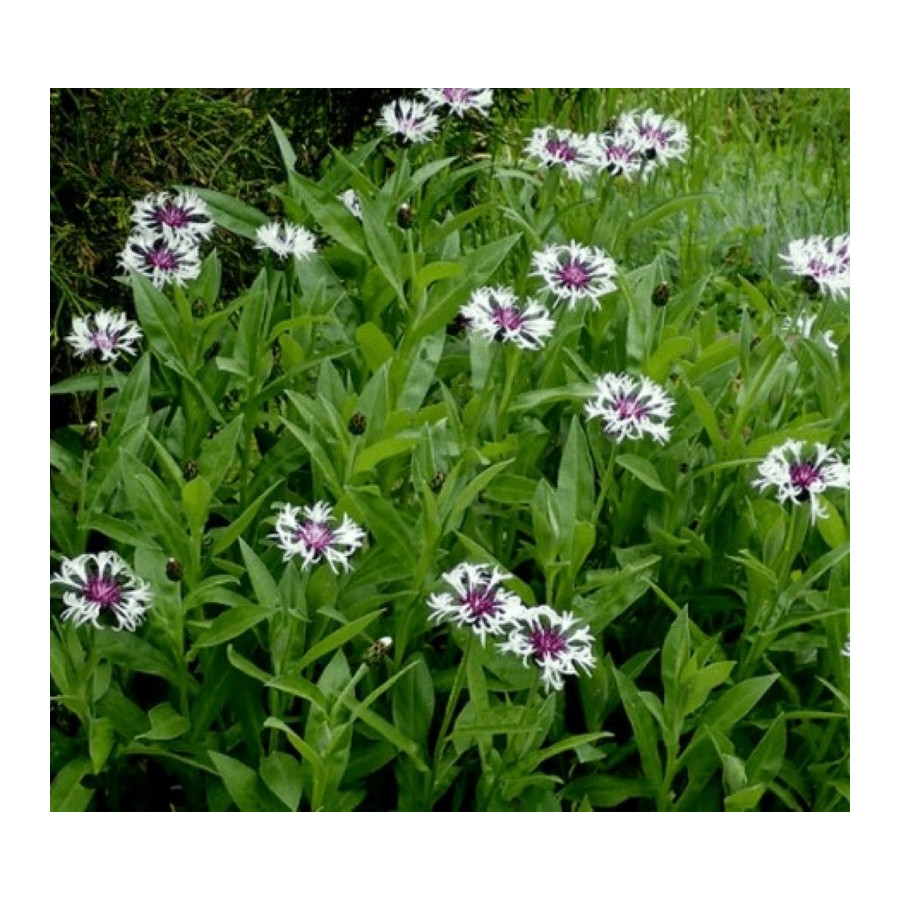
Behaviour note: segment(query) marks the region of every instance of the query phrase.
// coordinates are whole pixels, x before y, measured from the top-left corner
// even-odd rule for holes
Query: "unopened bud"
[[[350,419],[348,423],[348,429],[351,434],[359,436],[365,432],[367,425],[367,420],[364,414],[360,412],[356,412]]]
[[[184,568],[181,562],[173,557],[168,559],[165,566],[165,573],[168,580],[176,583],[182,579],[184,572]]]

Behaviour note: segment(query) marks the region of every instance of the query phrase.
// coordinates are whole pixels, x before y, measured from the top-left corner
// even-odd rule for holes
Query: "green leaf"
[[[706,701],[711,691],[726,681],[735,665],[734,661],[720,661],[703,668],[690,679],[687,684],[687,692],[683,710],[684,715],[689,715],[701,707]]]
[[[80,812],[85,810],[93,796],[94,790],[83,787],[81,783],[82,777],[92,771],[92,761],[85,757],[79,757],[70,761],[57,775],[50,786],[50,811],[55,812]]]
[[[239,542],[242,555],[253,589],[255,597],[261,606],[272,609],[279,605],[280,597],[279,590],[275,581],[268,569],[252,548],[241,538]]]
[[[198,476],[185,484],[182,490],[182,504],[191,534],[196,536],[202,534],[207,517],[212,496],[212,490],[209,484],[203,476]]]
[[[753,785],[741,789],[730,795],[725,798],[724,804],[726,812],[748,811],[756,808],[760,799],[765,792],[765,786],[759,785]]]
[[[89,735],[89,746],[92,765],[94,774],[99,773],[103,768],[115,742],[115,732],[112,722],[107,718],[98,718],[90,720]]]
[[[282,478],[270,485],[267,490],[253,501],[231,524],[224,528],[210,530],[210,535],[214,537],[211,551],[213,555],[219,555],[244,533],[258,513],[260,508],[267,498],[281,485]]]
[[[214,435],[212,439],[205,441],[197,461],[199,473],[206,479],[214,496],[224,477],[232,465],[243,422],[243,416],[239,415]]]
[[[250,812],[284,811],[285,806],[265,785],[254,770],[236,759],[215,751],[207,751],[213,765],[224,783],[229,795],[241,811]]]
[[[304,778],[302,766],[293,756],[274,750],[270,755],[262,759],[260,765],[260,776],[268,788],[286,805],[288,809],[294,811],[298,809],[302,793]]]
[[[622,454],[615,457],[615,463],[630,472],[648,487],[655,491],[670,494],[669,489],[664,486],[661,481],[655,467],[647,460],[632,454]]]
[[[273,130],[286,171],[289,177],[296,162],[297,156],[284,132],[276,122],[273,117],[269,114],[268,119]]]
[[[572,522],[576,520],[591,521],[595,496],[594,473],[593,464],[584,431],[577,418],[573,418],[570,425],[559,468],[557,495],[561,515],[564,521]]]
[[[255,239],[257,228],[267,223],[268,219],[266,215],[258,210],[232,197],[215,191],[198,188],[192,188],[209,206],[212,217],[217,224],[226,229],[245,238]]]
[[[231,608],[219,615],[213,622],[209,629],[202,633],[194,643],[188,657],[196,657],[197,651],[221,644],[231,640],[273,615],[275,610],[271,608],[263,608],[253,605]]]
[[[418,653],[409,658],[413,662],[419,662],[412,671],[411,676],[400,681],[392,695],[392,719],[397,728],[417,743],[424,746],[433,716],[435,705],[435,694],[430,672],[421,654]]]
[[[637,218],[626,227],[621,237],[626,241],[646,230],[650,229],[671,215],[691,208],[702,201],[717,196],[712,192],[698,192],[682,195],[662,202]]]
[[[135,308],[141,325],[151,346],[163,360],[184,364],[183,345],[186,336],[177,312],[167,297],[142,275],[135,273],[131,275]]]
[[[403,287],[402,265],[399,251],[384,221],[386,212],[382,205],[360,194],[359,199],[363,215],[363,229],[369,249],[378,268],[392,288],[400,302],[405,304],[406,300]]]
[[[174,662],[160,650],[137,635],[124,631],[116,632],[105,629],[97,632],[94,638],[96,651],[100,657],[121,665],[128,671],[137,671],[159,676],[175,685],[180,685],[182,676]]]
[[[378,326],[371,322],[365,322],[356,329],[355,336],[367,365],[372,372],[376,372],[384,363],[391,359],[394,353],[393,346]]]
[[[652,785],[658,786],[662,785],[662,768],[658,748],[658,739],[653,720],[633,682],[622,672],[613,668],[614,677],[627,715],[632,727],[641,759],[644,773]]]
[[[170,704],[164,703],[154,707],[149,711],[150,729],[146,732],[135,737],[140,740],[158,740],[165,741],[174,739],[186,733],[190,726],[190,722],[174,710]]]
[[[282,675],[274,678],[269,678],[266,682],[266,686],[270,688],[310,702],[324,712],[328,705],[326,698],[319,687],[300,676],[292,675]]]
[[[817,518],[816,526],[821,536],[833,550],[847,543],[848,535],[842,518],[831,502],[820,494],[818,500],[823,509],[821,517]]]
[[[369,471],[373,471],[378,464],[384,460],[409,453],[421,440],[420,436],[414,437],[392,437],[378,442],[362,450],[356,458],[353,470],[354,475]]]
[[[747,715],[780,676],[775,675],[760,676],[748,679],[728,689],[706,713],[702,719],[702,724],[725,733]]]
[[[662,678],[666,705],[667,709],[679,701],[682,672],[689,659],[691,646],[690,637],[690,627],[687,606],[683,606],[678,614],[669,630],[663,645],[661,661],[662,667]]]
[[[767,731],[748,759],[745,767],[749,783],[767,785],[772,782],[782,769],[787,743],[787,734],[785,718],[783,714],[779,714]]]
[[[372,623],[384,613],[384,609],[379,609],[355,620],[339,628],[309,649],[292,668],[297,671],[301,671],[317,659],[337,649],[367,628]]]
[[[704,429],[706,431],[717,459],[721,460],[724,454],[724,442],[716,415],[715,410],[700,389],[692,386],[688,391],[688,395]]]
[[[319,226],[332,238],[350,251],[363,257],[367,256],[366,248],[359,222],[334,193],[324,189],[318,184],[295,173],[289,173],[289,186],[292,193],[306,208]]]

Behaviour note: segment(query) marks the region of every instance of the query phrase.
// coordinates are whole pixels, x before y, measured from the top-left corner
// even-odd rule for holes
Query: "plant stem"
[[[451,719],[460,695],[474,638],[474,633],[470,631],[465,645],[463,655],[454,679],[435,746],[430,780],[428,792],[428,808],[432,809],[434,789],[437,779],[442,748],[448,732]]]

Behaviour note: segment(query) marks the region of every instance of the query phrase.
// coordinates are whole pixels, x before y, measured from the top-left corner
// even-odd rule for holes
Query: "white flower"
[[[151,280],[156,287],[160,288],[169,283],[182,284],[197,277],[201,270],[201,265],[197,243],[187,236],[168,240],[163,234],[146,231],[134,231],[129,238],[125,249],[120,255],[120,264],[126,269],[138,272]]]
[[[633,119],[626,116],[620,119],[615,131],[598,134],[592,134],[589,138],[598,168],[605,170],[614,176],[622,175],[629,181],[635,173],[641,171],[645,163],[642,142],[638,134],[636,124]]]
[[[788,264],[784,267],[803,280],[803,287],[808,293],[815,294],[822,290],[834,298],[845,298],[850,286],[850,242],[849,233],[829,238],[818,235],[791,241],[788,246],[788,252],[779,256]]]
[[[584,246],[574,241],[567,245],[551,245],[533,254],[533,274],[541,277],[555,298],[567,301],[571,307],[583,300],[589,300],[595,307],[599,307],[599,297],[616,290],[616,286],[613,280],[616,274],[615,262],[600,248]]]
[[[346,190],[339,195],[339,198],[343,204],[352,215],[359,220],[362,220],[362,210],[358,196],[352,188]]]
[[[672,429],[666,424],[674,409],[674,401],[664,389],[644,375],[637,380],[629,375],[608,373],[596,379],[596,396],[586,404],[585,409],[588,419],[599,417],[603,423],[605,432],[618,442],[626,438],[638,439],[647,434],[660,443],[668,442]]]
[[[131,219],[139,229],[161,234],[169,240],[187,238],[196,243],[208,238],[214,228],[207,204],[194,192],[189,191],[175,195],[165,192],[150,194],[135,203]]]
[[[520,598],[501,586],[500,582],[512,577],[496,568],[491,568],[484,564],[461,563],[442,577],[453,589],[453,593],[434,593],[426,602],[433,611],[428,618],[442,622],[448,620],[459,625],[469,627],[477,636],[484,647],[486,635],[502,635],[508,625],[524,608]]]
[[[72,332],[65,340],[74,348],[76,356],[80,357],[96,352],[104,363],[115,361],[121,353],[133,356],[136,352],[134,345],[142,338],[142,332],[136,323],[128,319],[123,312],[101,311],[74,319],[72,325]]]
[[[848,658],[850,657],[850,636],[848,632],[844,646],[842,648],[841,653]]]
[[[493,89],[487,88],[432,88],[430,89],[421,89],[420,94],[425,97],[428,104],[433,107],[447,106],[451,112],[461,117],[470,109],[482,115],[487,115],[493,100]]]
[[[398,136],[409,143],[423,143],[431,140],[431,136],[439,127],[439,120],[427,105],[419,101],[400,98],[384,106],[378,124],[385,132]]]
[[[799,313],[795,319],[787,315],[783,322],[783,331],[787,336],[798,335],[808,339],[813,338],[813,327],[817,319],[815,314],[807,314]],[[821,332],[822,339],[832,354],[836,355],[838,351],[838,345],[833,339],[833,332],[830,330]]]
[[[511,653],[520,658],[526,667],[531,662],[538,666],[546,690],[562,690],[564,675],[578,675],[576,665],[588,674],[596,664],[592,646],[594,638],[590,633],[589,628],[570,612],[558,613],[550,607],[544,605],[531,608],[523,608],[510,625],[506,641],[498,646],[500,653]]]
[[[770,487],[775,487],[777,500],[783,503],[788,500],[798,505],[809,499],[811,521],[827,516],[818,496],[829,488],[850,489],[850,475],[849,466],[842,462],[835,451],[818,442],[808,451],[803,442],[796,440],[787,440],[784,444],[772,449],[759,465],[758,473],[760,477],[752,482],[761,492]]]
[[[328,523],[335,521],[331,506],[321,501],[312,506],[296,507],[285,503],[276,518],[275,532],[269,536],[274,538],[282,549],[285,562],[298,555],[302,557],[303,570],[325,559],[333,571],[338,572],[337,566],[342,566],[346,571],[349,567],[349,557],[363,545],[365,532],[345,514],[339,527],[333,527]]]
[[[524,152],[545,167],[562,166],[568,176],[578,181],[583,181],[598,164],[596,143],[585,136],[562,129],[557,129],[551,126],[544,126],[533,130]]]
[[[530,299],[523,305],[508,287],[482,287],[473,292],[469,302],[460,308],[460,314],[468,320],[469,327],[489,339],[512,342],[523,349],[539,349],[556,326],[546,307]]]
[[[134,631],[153,602],[150,585],[135,575],[116,553],[110,551],[97,554],[85,554],[72,559],[64,559],[59,574],[51,576],[51,584],[58,584],[66,588],[63,598],[66,609],[61,616],[62,620],[72,619],[76,627],[88,622],[100,629],[104,628],[98,618],[106,611],[114,616],[116,623],[115,630]]]
[[[301,261],[313,254],[316,249],[315,237],[312,233],[302,226],[287,222],[270,222],[257,228],[255,249],[269,249],[282,259],[292,256]]]
[[[690,144],[686,127],[679,121],[656,113],[651,109],[641,112],[636,111],[625,114],[620,121],[619,128],[627,132],[633,132],[645,164],[645,175],[657,166],[666,165],[673,160],[683,160]]]

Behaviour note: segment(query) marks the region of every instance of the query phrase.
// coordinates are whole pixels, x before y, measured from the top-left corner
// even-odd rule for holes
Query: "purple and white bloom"
[[[686,127],[677,120],[665,117],[651,109],[642,112],[636,111],[625,114],[620,121],[620,128],[634,134],[645,164],[645,175],[657,166],[666,165],[673,160],[683,160],[689,146],[689,139]]]
[[[347,210],[356,218],[361,221],[363,215],[358,195],[351,187],[340,194],[339,198]]]
[[[557,129],[551,126],[544,126],[533,130],[524,152],[544,167],[562,166],[567,175],[577,181],[583,181],[598,164],[595,142],[585,136],[563,129]]]
[[[63,599],[66,608],[60,617],[64,620],[72,619],[76,627],[89,622],[100,630],[104,627],[100,622],[100,616],[106,612],[115,619],[114,630],[134,631],[141,623],[146,612],[152,606],[153,600],[150,585],[131,571],[123,559],[113,552],[108,551],[97,554],[85,554],[72,559],[64,559],[59,573],[51,576],[51,584],[59,584],[65,588]]]
[[[271,222],[257,227],[255,249],[269,249],[281,259],[291,256],[302,262],[316,251],[316,244],[315,237],[310,231],[303,227],[289,222]]]
[[[520,658],[526,668],[531,662],[540,669],[540,676],[546,690],[563,690],[563,675],[578,675],[577,667],[589,674],[596,664],[592,646],[594,638],[588,627],[572,613],[567,611],[559,613],[547,605],[529,608],[523,608],[509,627],[506,641],[496,648],[502,653],[511,653]]]
[[[788,246],[788,252],[779,256],[788,264],[784,267],[804,281],[804,287],[810,293],[817,293],[821,290],[827,293],[833,298],[845,298],[850,287],[850,240],[849,233],[828,238],[818,235],[791,241]]]
[[[775,487],[777,500],[783,503],[788,500],[797,505],[809,500],[811,522],[827,516],[819,496],[829,488],[850,489],[850,467],[842,461],[834,450],[816,442],[811,451],[799,440],[788,440],[784,444],[772,449],[759,465],[758,473],[760,477],[752,482],[761,492],[771,487]]]
[[[174,195],[166,192],[150,194],[135,203],[131,218],[137,229],[161,234],[170,241],[186,238],[197,243],[210,237],[214,224],[207,205],[195,192],[188,191]]]
[[[555,323],[546,307],[528,298],[523,304],[508,287],[482,287],[473,292],[469,302],[460,308],[460,314],[468,321],[468,327],[487,338],[505,342],[509,341],[523,349],[540,349],[555,327]]]
[[[447,106],[450,112],[462,117],[467,111],[472,110],[482,115],[487,115],[493,100],[493,88],[434,88],[432,89],[421,89],[420,93],[431,107],[436,108]]]
[[[128,270],[135,271],[150,279],[156,288],[160,288],[169,283],[182,285],[187,281],[192,280],[200,274],[201,268],[198,246],[195,241],[187,237],[168,240],[163,234],[146,231],[133,231],[129,238],[125,249],[119,256],[121,265]]]
[[[431,140],[431,136],[439,127],[439,120],[428,105],[416,100],[400,98],[382,107],[381,116],[377,123],[386,133],[396,135],[408,143],[423,143]]]
[[[122,353],[133,357],[136,352],[134,345],[141,340],[142,332],[136,323],[128,319],[123,312],[100,310],[95,313],[74,319],[72,325],[72,331],[66,340],[74,349],[75,354],[79,357],[94,353],[98,354],[102,362],[114,362]]]
[[[613,279],[616,275],[616,264],[601,248],[585,246],[573,241],[567,245],[551,245],[533,254],[533,274],[542,278],[552,295],[558,300],[566,301],[572,308],[583,301],[590,301],[595,308],[600,307],[599,298],[617,289]]]
[[[668,442],[672,431],[667,423],[674,409],[674,399],[660,386],[645,376],[636,379],[627,374],[608,373],[599,377],[595,383],[596,395],[585,405],[587,419],[600,418],[607,434],[618,443],[625,439],[640,439],[647,435],[660,443]]]
[[[441,622],[447,621],[470,628],[484,647],[486,635],[503,636],[507,627],[525,608],[519,596],[501,586],[502,581],[511,578],[509,574],[483,564],[461,563],[441,577],[452,587],[453,592],[433,593],[427,602],[432,611],[428,618]]]
[[[349,558],[365,541],[365,532],[345,513],[340,525],[336,527],[329,523],[336,522],[332,506],[321,501],[312,506],[296,507],[284,503],[276,518],[274,533],[269,536],[275,539],[283,552],[283,561],[288,561],[295,556],[301,556],[303,570],[324,560],[335,573],[340,565],[345,571],[350,568]]]
[[[591,135],[590,139],[597,168],[605,170],[613,176],[623,175],[627,180],[631,180],[632,176],[641,171],[645,164],[642,143],[638,135],[635,123],[629,119],[624,119],[613,132]]]
[[[783,332],[787,337],[798,336],[809,339],[814,337],[812,330],[818,317],[814,314],[806,314],[800,313],[794,318],[787,316],[783,322]],[[833,334],[831,330],[821,332],[821,336],[825,344],[832,354],[836,355],[838,351],[838,345],[833,339]]]

